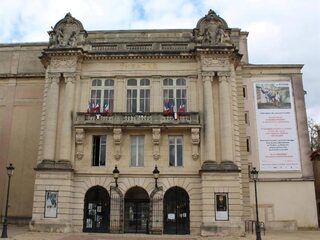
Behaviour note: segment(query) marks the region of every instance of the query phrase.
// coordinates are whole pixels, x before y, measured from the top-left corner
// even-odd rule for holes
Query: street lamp
[[[155,169],[153,170],[153,174],[155,181],[155,188],[158,188],[157,181],[159,177],[160,171],[158,170],[157,165],[155,165]]]
[[[255,196],[256,212],[256,240],[261,240],[261,231],[259,219],[258,205],[257,190],[257,186],[256,184],[258,177],[259,170],[258,172],[255,167],[251,170],[251,176],[254,182],[255,192]]]
[[[117,188],[118,186],[118,182],[117,182],[119,175],[120,171],[118,169],[116,164],[115,167],[113,171],[113,176],[115,180],[116,186]]]
[[[7,233],[7,221],[8,205],[9,197],[10,185],[11,175],[12,177],[15,168],[13,166],[11,162],[7,168],[7,173],[9,178],[8,181],[7,195],[6,204],[5,217],[4,215],[3,227],[2,231],[1,238],[8,238]]]

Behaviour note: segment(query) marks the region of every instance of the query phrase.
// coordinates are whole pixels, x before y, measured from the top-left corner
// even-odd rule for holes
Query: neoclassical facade
[[[255,219],[254,191],[249,171],[255,166],[261,172],[258,189],[260,217],[268,229],[307,227],[317,227],[317,220],[312,165],[308,158],[309,149],[301,71],[302,65],[260,65],[248,64],[247,33],[231,27],[211,9],[196,25],[194,29],[170,30],[86,31],[80,21],[68,14],[48,32],[50,38],[48,43],[4,44],[0,45],[0,119],[2,150],[1,169],[12,160],[18,172],[13,179],[10,216],[21,221],[30,220],[30,229],[35,231],[139,233],[162,234],[240,234],[245,231],[245,222]],[[1,192],[5,188],[6,176],[1,173]],[[1,194],[0,203],[3,211],[5,195]]]

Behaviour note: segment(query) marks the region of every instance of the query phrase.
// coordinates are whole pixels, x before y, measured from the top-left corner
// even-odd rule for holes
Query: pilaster
[[[54,73],[48,73],[47,78],[48,83],[49,87],[48,93],[46,101],[46,117],[44,133],[43,154],[43,158],[47,160],[55,160],[56,134],[58,117],[59,97],[59,92],[60,74]]]
[[[231,105],[230,98],[231,100],[230,91],[230,72],[218,72],[219,82],[219,91],[220,125],[220,130],[221,152],[221,161],[233,161],[233,149],[232,132],[231,109]]]

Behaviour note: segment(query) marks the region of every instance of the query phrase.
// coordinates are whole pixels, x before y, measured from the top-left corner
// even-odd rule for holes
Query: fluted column
[[[72,132],[72,112],[74,103],[74,99],[75,79],[76,75],[74,74],[64,74],[65,82],[64,102],[63,107],[62,119],[61,126],[60,147],[60,151],[59,160],[68,160],[70,161],[71,154]]]
[[[56,137],[57,123],[58,119],[59,95],[59,90],[60,74],[48,74],[48,79],[47,79],[49,87],[47,96],[46,101],[46,115],[44,133],[43,154],[43,158],[47,160],[55,160]]]
[[[233,152],[232,129],[231,112],[231,108],[230,81],[230,73],[228,72],[220,72],[218,73],[219,79],[219,92],[220,124],[220,128],[221,150],[221,160],[224,161],[228,160],[229,161],[233,161]]]
[[[216,153],[215,138],[214,117],[213,95],[212,90],[212,76],[208,74],[203,74],[202,77],[203,81],[204,93],[204,127],[205,149],[205,160],[209,160],[216,161]]]

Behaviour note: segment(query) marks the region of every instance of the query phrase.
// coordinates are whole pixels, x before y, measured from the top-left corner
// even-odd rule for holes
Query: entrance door
[[[110,198],[107,190],[100,186],[91,187],[87,192],[85,196],[84,216],[83,231],[86,232],[108,232],[110,223]]]
[[[189,204],[189,197],[187,192],[183,189],[179,187],[173,187],[166,191],[164,198],[164,234],[189,234],[190,232]]]
[[[148,224],[149,226],[149,202],[150,202],[148,194],[145,190],[139,187],[134,187],[127,191],[125,195],[125,213],[124,218],[125,226],[124,224],[125,229],[124,229],[126,233],[148,233],[149,229]]]

